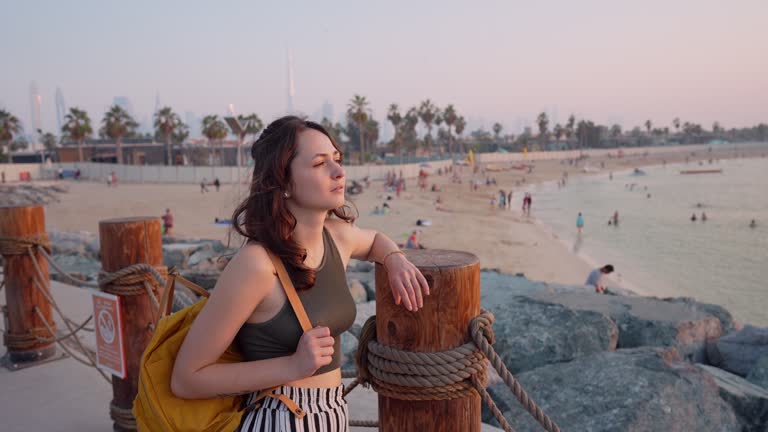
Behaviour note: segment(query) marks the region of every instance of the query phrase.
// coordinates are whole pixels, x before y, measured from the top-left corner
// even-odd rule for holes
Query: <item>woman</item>
[[[245,415],[240,430],[247,431],[298,429],[344,431],[348,429],[347,406],[341,395],[343,390],[340,369],[340,337],[354,322],[356,309],[346,283],[345,270],[350,258],[380,262],[386,267],[395,302],[414,312],[423,306],[423,295],[430,294],[426,279],[389,238],[375,231],[357,228],[344,196],[345,172],[341,165],[342,154],[338,146],[321,125],[288,115],[271,123],[252,147],[254,169],[249,196],[238,206],[232,217],[233,229],[248,240],[222,273],[210,298],[191,328],[177,356],[171,380],[172,391],[177,397],[193,399],[253,393],[260,389],[281,386],[275,392],[292,400],[308,414],[300,420],[277,399],[268,398],[262,407]],[[280,284],[266,250],[281,258],[301,299],[314,328],[303,332]],[[239,347],[246,361],[233,364],[215,364],[233,340]]]

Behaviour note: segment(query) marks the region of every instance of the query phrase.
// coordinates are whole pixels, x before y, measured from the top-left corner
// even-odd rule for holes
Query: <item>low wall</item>
[[[29,172],[32,180],[41,180],[41,168],[40,164],[33,163],[29,164],[4,164],[0,163],[0,173],[5,173],[5,182],[15,182],[20,180],[20,173],[25,172]]]
[[[0,164],[0,172],[5,172],[7,181],[18,181],[20,172],[29,172],[33,180],[48,179],[54,178],[59,167],[68,170],[80,169],[82,178],[98,181],[103,180],[114,171],[119,181],[143,183],[178,183],[195,184],[203,181],[210,182],[217,178],[223,183],[235,183],[238,177],[238,168],[229,166],[220,167],[200,166],[126,165],[87,162],[89,163],[63,163],[41,168],[41,164]],[[668,146],[556,151],[546,151],[522,153],[485,153],[476,155],[476,160],[481,163],[503,163],[521,161],[559,160],[577,158],[582,154],[591,157],[617,156],[620,149],[624,156],[640,155],[645,153],[654,154],[705,151],[710,148],[736,148],[741,149],[761,147],[768,151],[768,143],[758,143],[752,142],[731,144]],[[347,178],[357,180],[367,177],[373,180],[386,178],[386,173],[394,170],[397,175],[401,174],[406,178],[416,178],[422,164],[418,163],[397,165],[381,165],[345,166]],[[427,162],[433,170],[444,169],[451,165],[451,159]],[[249,183],[252,167],[241,167],[240,176],[243,183]]]

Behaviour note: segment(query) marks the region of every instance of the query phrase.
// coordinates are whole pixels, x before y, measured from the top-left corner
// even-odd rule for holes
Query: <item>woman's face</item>
[[[345,202],[345,172],[340,163],[340,154],[329,138],[322,133],[313,129],[306,129],[297,135],[297,154],[291,163],[291,183],[290,199],[296,205],[302,208],[324,211],[340,208]]]

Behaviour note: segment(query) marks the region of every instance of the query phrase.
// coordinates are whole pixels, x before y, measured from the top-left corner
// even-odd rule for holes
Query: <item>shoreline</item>
[[[524,191],[547,182],[555,182],[567,171],[569,178],[602,175],[665,163],[684,162],[687,156],[693,164],[710,158],[731,159],[734,154],[734,144],[722,148],[713,147],[712,153],[699,151],[693,157],[685,147],[675,152],[627,156],[623,158],[590,158],[574,167],[564,160],[527,161],[535,167],[531,173],[513,170],[486,172],[487,176],[496,178],[497,186],[480,186],[478,192],[469,192],[469,182],[473,177],[469,167],[462,167],[461,183],[452,183],[449,176],[432,173],[428,179],[429,186],[435,184],[441,192],[418,191],[415,179],[407,179],[408,188],[400,198],[383,190],[383,180],[373,180],[370,187],[359,195],[346,197],[359,211],[358,226],[379,230],[398,243],[403,243],[414,228],[422,230],[421,240],[425,247],[468,251],[478,256],[482,267],[513,275],[523,273],[527,279],[581,286],[598,257],[584,257],[575,252],[549,227],[536,217],[535,194],[531,217],[523,216],[518,208],[514,208]],[[201,194],[198,185],[121,183],[115,189],[98,182],[65,182],[70,192],[59,195],[60,201],[46,205],[46,230],[98,232],[98,221],[118,217],[152,215],[158,217],[169,207],[175,216],[175,230],[178,237],[220,240],[227,244],[228,227],[214,224],[214,218],[229,218],[238,198],[234,185],[224,185],[220,191]],[[513,190],[512,210],[503,210],[489,207],[491,195],[497,195],[499,189]],[[736,151],[746,157],[760,157],[768,152],[768,143]],[[391,212],[384,217],[370,214],[376,205],[380,206],[385,202],[389,203]],[[609,278],[613,285],[628,288],[632,286],[631,281],[619,281]],[[582,172],[585,165],[596,168],[602,163],[606,166],[597,172]],[[417,219],[428,219],[433,223],[429,226],[416,226]],[[442,198],[444,211],[436,209],[435,202],[438,196]],[[497,167],[509,167],[517,163],[490,163]],[[643,288],[633,287],[635,293],[645,296]],[[232,246],[240,244],[233,237]],[[473,179],[486,179],[478,174]]]

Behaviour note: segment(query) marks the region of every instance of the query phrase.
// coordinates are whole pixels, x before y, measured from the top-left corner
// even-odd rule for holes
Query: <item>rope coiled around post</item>
[[[98,285],[102,291],[113,294],[123,296],[141,295],[147,293],[152,301],[156,310],[159,308],[159,302],[157,298],[157,292],[165,286],[167,273],[167,268],[164,266],[154,266],[144,263],[130,265],[115,272],[110,273],[101,271],[98,277]]]
[[[115,424],[125,430],[137,430],[137,423],[131,409],[120,408],[116,405],[114,399],[110,403],[109,412],[110,410],[110,416],[113,420]]]
[[[372,316],[366,322],[361,333],[357,352],[358,378],[350,384],[349,392],[359,384],[370,386],[379,394],[400,400],[441,400],[465,397],[475,393],[479,394],[497,419],[504,430],[510,432],[514,431],[485,389],[487,373],[486,357],[525,409],[549,432],[560,432],[559,428],[526,393],[508,370],[492,347],[495,340],[493,329],[494,316],[491,312],[483,310],[470,322],[469,331],[473,341],[453,349],[440,352],[412,352],[395,349],[378,343],[376,339],[376,317]]]
[[[43,233],[35,235],[22,237],[12,237],[0,236],[0,255],[21,255],[26,254],[29,248],[34,248],[39,246],[49,253],[51,253],[51,244],[46,233]]]

